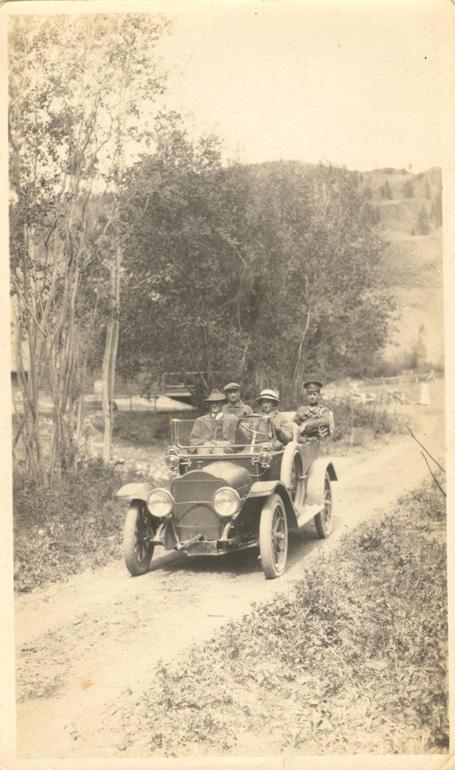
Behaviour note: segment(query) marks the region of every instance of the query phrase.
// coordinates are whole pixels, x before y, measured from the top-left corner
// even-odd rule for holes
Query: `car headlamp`
[[[174,502],[171,493],[167,490],[163,488],[157,488],[150,493],[147,499],[147,507],[152,515],[161,518],[166,516],[172,512]]]
[[[236,490],[230,487],[221,487],[213,494],[212,503],[213,508],[217,514],[224,517],[233,516],[240,510],[241,502],[240,496]]]
[[[172,471],[177,471],[179,467],[180,458],[179,457],[179,450],[174,446],[170,446],[167,450],[166,459],[169,466]]]
[[[259,448],[259,449],[252,459],[253,459],[253,463],[258,463],[265,468],[270,467],[272,460],[272,449],[271,444],[267,443],[263,443]]]

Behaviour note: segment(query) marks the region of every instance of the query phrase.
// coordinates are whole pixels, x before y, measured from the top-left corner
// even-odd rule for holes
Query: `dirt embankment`
[[[72,578],[62,585],[55,585],[18,598],[16,619],[18,659],[18,753],[22,757],[116,756],[126,748],[115,727],[115,716],[126,690],[138,698],[147,680],[153,678],[161,661],[177,657],[188,644],[206,639],[229,619],[239,617],[249,609],[251,602],[267,600],[277,593],[290,590],[308,566],[315,564],[320,555],[333,549],[343,533],[387,510],[399,494],[415,486],[427,473],[417,445],[407,436],[399,436],[386,445],[337,459],[338,482],[335,491],[336,516],[333,536],[327,541],[318,541],[310,528],[291,544],[288,571],[279,581],[264,581],[254,550],[226,558],[190,560],[174,553],[155,559],[152,571],[140,578],[130,578],[120,560],[96,572],[87,572]],[[419,415],[418,433],[436,455],[443,455],[443,428],[440,408],[425,408]]]

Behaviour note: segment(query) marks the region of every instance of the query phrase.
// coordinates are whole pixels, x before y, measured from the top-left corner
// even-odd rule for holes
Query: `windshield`
[[[263,415],[257,415],[238,417],[223,414],[218,418],[213,418],[207,415],[191,420],[173,419],[171,425],[172,443],[176,447],[191,453],[206,454],[228,454],[234,452],[248,452],[265,442],[273,441],[274,433],[271,417]]]

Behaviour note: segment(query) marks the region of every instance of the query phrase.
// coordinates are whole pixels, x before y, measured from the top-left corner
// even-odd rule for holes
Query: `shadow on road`
[[[152,561],[149,572],[161,571],[168,574],[183,573],[207,575],[212,574],[216,575],[223,574],[233,577],[261,572],[258,547],[253,547],[245,550],[217,556],[188,556],[184,553],[172,552],[155,557]],[[297,564],[315,548],[322,545],[324,541],[319,538],[315,532],[314,525],[310,523],[303,528],[300,532],[291,534],[289,540],[287,571]]]

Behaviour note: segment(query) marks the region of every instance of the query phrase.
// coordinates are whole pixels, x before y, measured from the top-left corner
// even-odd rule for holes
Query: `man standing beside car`
[[[333,414],[323,402],[320,397],[320,392],[324,384],[318,378],[313,378],[304,382],[304,387],[308,400],[308,404],[298,408],[294,417],[294,422],[296,425],[296,435],[295,437],[297,441],[304,441],[309,438],[320,438],[325,439],[333,435],[334,429],[334,419]]]

